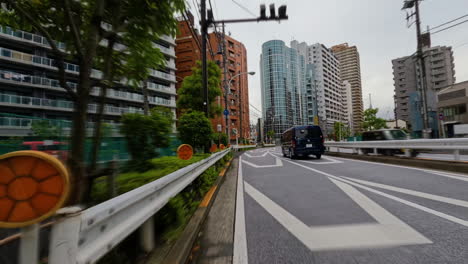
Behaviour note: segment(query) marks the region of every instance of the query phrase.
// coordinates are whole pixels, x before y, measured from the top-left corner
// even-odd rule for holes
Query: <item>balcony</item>
[[[21,128],[30,129],[34,122],[44,121],[42,119],[13,117],[0,117],[0,127]],[[67,120],[50,120],[50,119],[46,121],[48,121],[50,125],[67,129],[72,129],[72,122]],[[105,123],[115,129],[119,128],[120,124],[116,123]],[[94,128],[96,123],[87,121],[86,128]]]
[[[44,46],[50,48],[50,46],[46,38],[42,37],[42,36],[23,31],[19,30],[15,30],[10,27],[6,26],[0,26],[0,36],[3,36],[8,38],[26,42],[33,43],[32,44]],[[55,42],[56,46],[61,50],[65,50],[65,43],[59,42]]]
[[[59,91],[65,91],[60,85],[58,80],[35,76],[29,75],[19,74],[14,72],[4,71],[0,70],[0,82],[7,83],[15,83],[23,85],[32,86],[36,87],[40,86],[44,88],[51,89]],[[77,84],[72,82],[66,82],[75,91],[77,87]]]
[[[176,40],[171,37],[166,35],[164,35],[160,37],[160,39],[169,43],[175,46],[176,45],[175,41]]]
[[[64,100],[57,100],[45,99],[33,97],[21,96],[4,94],[0,94],[0,104],[7,105],[17,105],[26,106],[32,108],[37,108],[41,109],[43,108],[48,109],[50,108],[56,110],[59,108],[66,111],[71,111],[74,105],[73,102]]]
[[[175,50],[170,48],[165,47],[159,44],[154,43],[154,46],[160,49],[162,53],[163,53],[167,55],[175,58],[176,57],[175,54]]]
[[[31,65],[35,65],[57,71],[56,63],[54,59],[33,55],[26,53],[18,52],[10,49],[0,48],[0,58],[6,59],[8,60]],[[74,64],[64,62],[65,72],[76,74],[79,74],[79,66]],[[91,73],[91,77],[99,79],[103,78],[102,77],[102,72],[97,70],[93,69]]]
[[[166,80],[176,83],[176,79],[175,76],[164,72],[159,71],[152,69],[150,69],[150,75],[154,77],[160,78]]]
[[[154,83],[150,82],[147,82],[147,88],[150,90],[166,93],[174,95],[176,95],[176,91],[175,88],[170,87]]]

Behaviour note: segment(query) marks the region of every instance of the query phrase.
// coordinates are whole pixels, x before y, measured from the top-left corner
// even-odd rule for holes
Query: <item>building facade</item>
[[[262,46],[262,52],[260,60],[261,78],[262,113],[266,131],[275,131],[275,138],[279,138],[282,132],[295,125],[302,125],[307,123],[306,86],[306,68],[304,56],[295,49],[287,47],[283,41],[279,40],[266,41]]]
[[[454,137],[455,133],[454,126],[462,124],[468,124],[468,114],[467,110],[468,106],[468,81],[454,84],[441,89],[437,94],[438,103],[437,103],[440,122],[441,127],[443,132],[441,133],[443,137]]]
[[[48,120],[52,123],[60,122],[66,131],[71,129],[71,116],[74,109],[74,103],[64,89],[59,85],[57,69],[51,49],[44,37],[28,32],[17,30],[7,26],[0,26],[0,136],[27,136],[32,135],[31,126],[34,120]],[[166,36],[158,40],[154,40],[154,44],[159,47],[166,59],[166,67],[162,69],[150,69],[150,76],[146,84],[150,106],[162,106],[169,107],[175,113],[175,100],[176,92],[174,39]],[[108,89],[103,120],[107,123],[112,124],[118,123],[121,115],[125,113],[132,113],[143,112],[143,97],[142,90],[136,90],[123,82],[116,83],[112,88]],[[90,94],[91,98],[88,107],[88,128],[92,130],[96,118],[98,97],[100,96],[100,89],[94,86]],[[66,61],[66,79],[71,88],[77,88],[79,68],[73,61]],[[93,68],[91,77],[97,80],[102,78],[102,72]],[[65,50],[65,44],[58,42],[58,47]]]
[[[415,133],[414,136],[420,135],[423,128],[422,114],[421,81],[421,70],[414,56],[408,56],[392,60],[394,81],[396,112],[397,118],[406,121],[409,129]],[[433,132],[433,136],[437,136],[437,132],[439,128],[437,118],[437,102],[436,93],[443,88],[455,83],[455,70],[453,53],[451,47],[440,46],[430,48],[426,47],[423,51],[427,85],[426,92],[429,122]]]
[[[247,52],[245,47],[242,43],[227,35],[223,37],[220,33],[213,32],[208,35],[209,45],[208,43],[207,56],[208,60],[214,61],[221,67],[223,84],[220,88],[223,90],[223,96],[216,99],[220,108],[229,110],[228,122],[230,141],[234,142],[237,137],[245,139],[250,139],[250,122],[248,89],[247,62]],[[185,19],[179,19],[179,33],[176,39],[177,44],[176,48],[177,82],[178,80],[177,89],[182,85],[183,78],[192,74],[192,69],[201,58],[201,54],[199,46],[197,45],[196,38],[201,42],[201,37],[195,28],[193,15],[189,14],[187,22]],[[224,115],[211,119],[213,128],[216,132],[220,124],[222,132],[226,132],[226,119]],[[224,75],[223,56],[225,51],[227,59],[226,62],[227,73]],[[231,85],[226,92],[224,88],[224,82]],[[223,52],[223,40],[227,49]],[[226,102],[224,95],[227,91],[228,94]]]
[[[349,123],[345,114],[345,109],[343,104],[344,100],[343,96],[345,95],[343,83],[340,76],[340,63],[332,51],[322,44],[318,43],[306,47],[308,48],[305,51],[305,64],[312,64],[310,67],[312,74],[308,74],[311,89],[307,92],[311,99],[315,97],[317,113],[320,125],[327,134],[333,134],[333,127],[335,122],[340,122]],[[297,47],[302,54],[304,51],[304,43],[298,43],[296,40],[291,42],[292,47]],[[308,111],[308,119],[309,121],[315,117],[309,115],[312,111]],[[313,105],[309,103],[308,106]]]
[[[346,43],[342,44],[331,47],[332,52],[334,53],[340,63],[340,76],[342,81],[348,81],[351,86],[351,101],[350,105],[351,107],[347,109],[348,112],[351,108],[351,119],[349,119],[350,128],[354,133],[358,133],[362,130],[363,114],[362,83],[361,83],[360,57],[356,46],[350,46]]]

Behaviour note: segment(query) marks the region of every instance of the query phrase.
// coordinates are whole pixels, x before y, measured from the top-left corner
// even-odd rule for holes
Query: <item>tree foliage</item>
[[[348,138],[351,134],[350,128],[343,123],[341,122],[335,122],[334,125],[334,131],[335,139],[338,140],[344,139]]]
[[[35,120],[31,125],[31,129],[33,133],[33,135],[41,138],[42,139],[54,139],[60,137],[62,134],[62,128],[58,126],[51,125],[49,121],[45,120]]]
[[[147,79],[149,72],[148,68],[157,68],[164,63],[162,54],[152,43],[163,35],[175,35],[177,28],[177,22],[174,13],[184,11],[186,2],[182,0],[160,0],[156,1],[138,0],[49,0],[45,1],[31,0],[0,0],[0,4],[5,7],[0,9],[0,24],[36,33],[45,37],[50,46],[54,64],[58,69],[58,79],[60,84],[67,92],[74,104],[72,138],[68,165],[72,173],[72,184],[75,188],[71,194],[71,203],[78,203],[86,191],[87,181],[83,164],[88,106],[90,99],[91,87],[98,86],[102,88],[101,98],[98,102],[97,129],[96,134],[100,139],[99,125],[104,107],[106,88],[125,77],[132,84],[136,86]],[[76,90],[72,89],[67,82],[66,60],[79,65],[78,86]],[[102,73],[101,78],[92,78],[93,68],[98,68]],[[65,51],[59,46],[56,40],[65,44]],[[99,142],[93,143],[96,147]]]
[[[212,138],[213,141],[217,144],[223,144],[225,146],[229,145],[228,144],[228,136],[224,133],[213,133]]]
[[[197,61],[197,66],[193,68],[193,74],[184,78],[181,88],[178,91],[177,107],[182,110],[187,111],[185,112],[192,110],[202,112],[204,111],[204,96],[202,86],[202,75],[201,62]],[[214,117],[217,115],[221,114],[221,107],[216,104],[216,97],[223,95],[220,87],[221,83],[221,70],[217,64],[212,61],[208,61],[207,65],[208,81],[208,96],[210,113],[210,117]]]
[[[387,128],[385,119],[376,117],[379,110],[378,108],[369,108],[364,111],[364,116],[363,129],[366,131],[375,130],[385,128]]]
[[[121,131],[124,135],[127,141],[129,151],[131,156],[133,167],[138,168],[138,171],[147,169],[147,161],[158,156],[156,149],[169,146],[170,138],[169,136],[172,128],[172,115],[168,112],[159,108],[151,109],[151,115],[145,115],[137,113],[124,114],[121,119]]]
[[[180,118],[178,127],[179,137],[182,142],[186,144],[189,144],[196,149],[203,149],[210,145],[210,142],[212,138],[213,131],[210,120],[205,116],[203,112],[195,111],[183,114]]]

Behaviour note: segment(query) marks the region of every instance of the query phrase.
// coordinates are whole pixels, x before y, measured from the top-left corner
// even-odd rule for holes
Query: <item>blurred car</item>
[[[402,130],[398,129],[382,129],[380,130],[376,130],[363,132],[362,137],[362,141],[374,141],[395,140],[409,140],[409,135]],[[397,154],[404,154],[405,150],[403,149],[377,149],[377,153],[380,154],[390,156]],[[371,153],[375,150],[371,149],[362,149],[363,154],[367,154]],[[415,150],[410,150],[411,157],[416,157],[419,153]]]

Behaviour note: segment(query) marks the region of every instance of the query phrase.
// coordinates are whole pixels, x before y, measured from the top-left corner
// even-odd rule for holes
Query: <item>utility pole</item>
[[[202,82],[204,101],[204,110],[207,117],[209,117],[209,111],[208,92],[208,88],[207,65],[207,56],[206,52],[207,40],[207,35],[208,25],[206,17],[206,0],[201,0],[201,8],[200,12],[201,20],[200,24],[201,24],[202,49]]]
[[[426,92],[426,72],[423,53],[422,49],[423,45],[421,39],[421,27],[419,7],[419,0],[415,0],[415,8],[417,36],[417,55],[421,72],[421,92],[423,109],[422,110],[423,122],[424,126],[423,135],[424,138],[430,138],[431,130],[429,126],[428,113],[427,101]]]
[[[430,138],[432,131],[429,125],[428,109],[427,104],[427,87],[426,72],[424,60],[423,49],[423,44],[421,40],[421,26],[419,4],[420,0],[405,0],[404,4],[403,9],[415,8],[415,13],[407,17],[408,19],[415,14],[416,20],[417,46],[417,65],[419,66],[421,75],[420,78],[420,85],[422,106],[421,113],[422,111],[423,124],[424,128],[423,129],[423,138]]]

